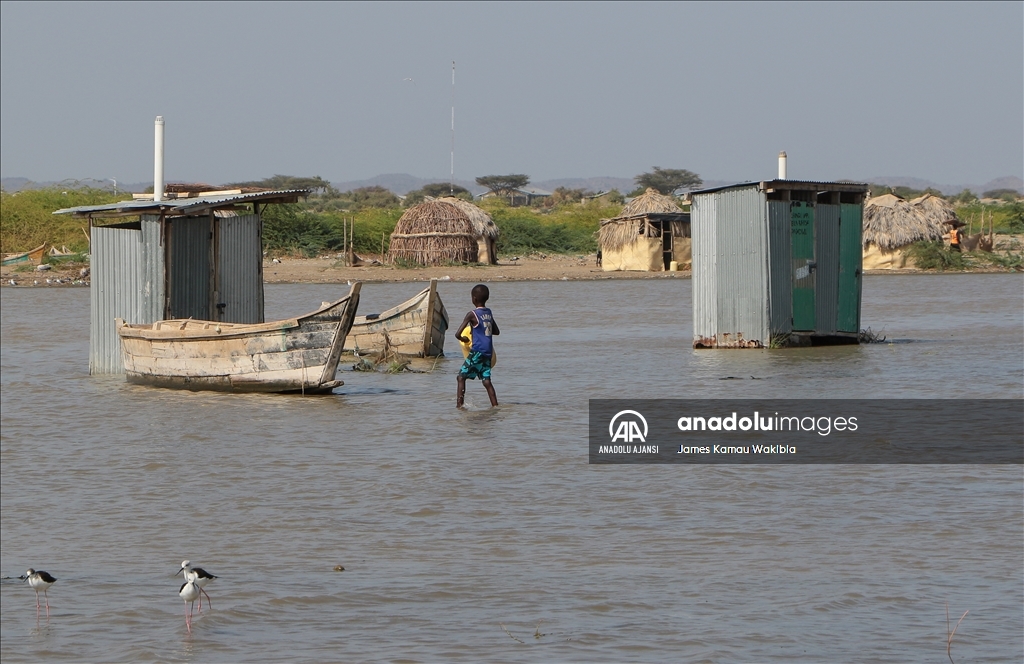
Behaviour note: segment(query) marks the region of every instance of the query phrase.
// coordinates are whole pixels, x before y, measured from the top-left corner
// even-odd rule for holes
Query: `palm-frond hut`
[[[863,218],[863,269],[896,269],[908,266],[907,250],[910,245],[921,240],[942,240],[948,228],[943,222],[950,217],[934,214],[930,210],[935,203],[914,204],[892,194],[886,194],[866,200]]]
[[[952,219],[958,219],[953,205],[943,198],[929,193],[914,199],[909,202],[923,214],[929,218],[929,221],[935,221],[940,225],[944,225],[948,221]]]
[[[460,263],[476,263],[478,256],[477,236],[473,223],[464,211],[454,204],[437,200],[430,200],[411,207],[400,218],[391,237],[388,253],[390,260],[405,260],[424,265],[435,265],[453,262]]]
[[[950,227],[950,222],[961,222],[953,205],[943,198],[929,193],[911,200],[910,204],[914,206],[930,225],[937,227],[941,230],[948,245]]]
[[[602,254],[602,268],[606,271],[633,270],[644,271],[660,271],[668,269],[672,261],[685,268],[692,262],[692,251],[689,213],[684,212],[672,197],[661,194],[652,188],[648,188],[645,192],[625,205],[618,217],[601,220],[598,236],[599,247]]]
[[[452,197],[444,197],[436,200],[455,205],[467,216],[473,225],[478,247],[477,263],[497,264],[496,241],[499,235],[499,229],[489,214],[481,208],[463,199]]]

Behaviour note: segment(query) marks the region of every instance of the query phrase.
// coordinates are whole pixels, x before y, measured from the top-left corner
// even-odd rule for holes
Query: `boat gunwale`
[[[377,324],[381,322],[401,315],[412,309],[417,307],[424,296],[429,294],[431,287],[428,287],[405,301],[389,309],[382,312],[375,318],[369,319],[365,316],[357,316],[353,322],[353,327],[371,325]]]
[[[382,351],[380,345],[373,344],[366,348],[356,347],[355,337],[374,337],[382,332],[389,332],[393,335],[397,332],[405,333],[423,327],[422,338],[414,342],[397,343],[398,347],[416,346],[417,350],[413,352],[399,350],[399,354],[415,357],[430,357],[433,338],[433,331],[436,315],[445,331],[450,327],[449,315],[437,291],[437,278],[431,278],[429,286],[396,306],[384,311],[375,318],[369,319],[365,316],[356,316],[346,342],[345,353],[364,353],[372,356]],[[411,323],[403,320],[406,316],[420,312],[426,319],[426,323]],[[396,321],[403,323],[390,328],[389,324]],[[443,350],[438,353],[443,356]]]
[[[33,262],[37,259],[33,256],[38,253],[38,259],[41,260],[45,253],[45,248],[47,243],[45,243],[35,248],[25,252],[10,254],[5,254],[2,258],[3,265],[9,265],[21,262]]]
[[[129,324],[118,318],[116,324],[118,334],[123,338],[132,338],[159,341],[194,341],[239,338],[269,333],[286,332],[300,327],[303,323],[332,310],[346,305],[352,295],[351,291],[345,297],[323,306],[317,310],[298,317],[261,323],[246,324],[242,323],[230,323],[193,319],[167,319],[148,324]],[[174,327],[173,324],[199,325],[206,324],[212,327],[206,329],[182,329]],[[168,323],[168,328],[156,328],[152,326]],[[217,327],[221,328],[221,333],[216,331]]]

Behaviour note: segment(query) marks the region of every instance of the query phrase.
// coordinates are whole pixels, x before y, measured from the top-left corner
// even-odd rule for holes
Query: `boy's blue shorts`
[[[460,370],[459,375],[469,379],[474,379],[489,380],[491,376],[491,356],[476,352],[470,352],[463,365]]]

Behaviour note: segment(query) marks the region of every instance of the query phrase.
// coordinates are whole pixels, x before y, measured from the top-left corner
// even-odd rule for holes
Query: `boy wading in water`
[[[457,377],[457,408],[463,408],[467,378],[472,379],[480,378],[486,390],[492,407],[498,405],[496,394],[490,378],[493,350],[492,337],[500,334],[499,328],[493,318],[492,311],[485,306],[490,294],[487,285],[479,284],[472,289],[471,296],[475,309],[467,313],[462,323],[457,329],[455,337],[463,344],[471,343],[470,351]],[[467,324],[470,325],[471,339],[461,335]]]

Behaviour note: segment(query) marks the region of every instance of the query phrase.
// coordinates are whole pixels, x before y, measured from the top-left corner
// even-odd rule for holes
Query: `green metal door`
[[[814,207],[811,203],[795,201],[791,204],[791,253],[793,273],[793,331],[811,331],[815,329],[814,218]]]
[[[862,206],[858,204],[842,204],[840,215],[839,282],[837,324],[838,331],[857,333],[860,327],[860,311],[862,280]]]

